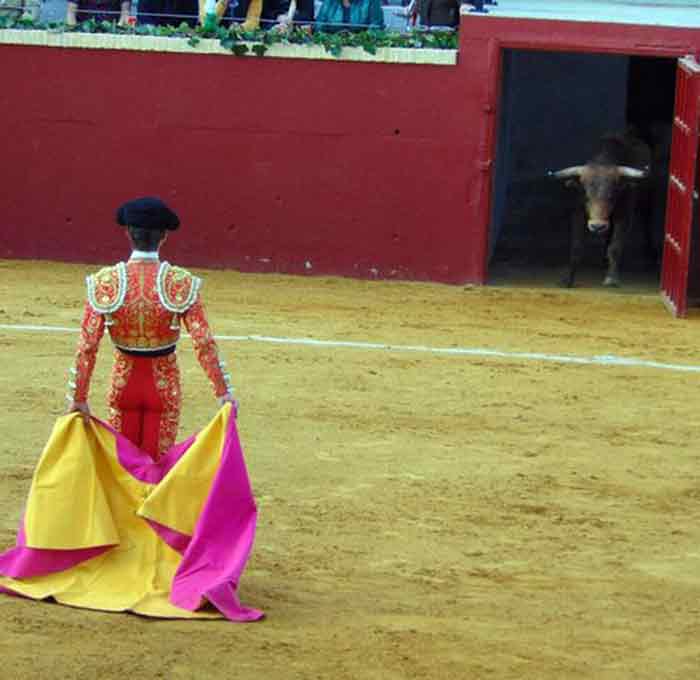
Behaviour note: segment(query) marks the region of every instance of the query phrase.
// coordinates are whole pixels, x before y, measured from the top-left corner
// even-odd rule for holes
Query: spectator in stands
[[[397,16],[401,16],[406,18],[406,24],[403,30],[410,30],[416,28],[418,17],[418,4],[417,0],[409,0],[409,2],[403,6],[398,7],[394,9],[394,14]]]
[[[381,0],[324,0],[317,16],[316,25],[319,30],[329,32],[345,30],[364,30],[368,28],[384,29],[384,17],[382,9]]]
[[[138,18],[140,24],[178,26],[183,22],[193,27],[197,25],[199,10],[199,4],[198,0],[140,0],[138,7]]]
[[[25,19],[30,19],[38,22],[41,6],[40,0],[0,0],[0,18]]]
[[[309,24],[314,21],[314,0],[239,0],[238,4],[234,7],[231,13],[234,22],[239,23],[244,30],[271,29],[285,30],[289,28],[295,23]]]
[[[130,7],[130,0],[79,0],[81,2],[69,0],[67,4],[65,22],[66,26],[75,26],[78,22],[82,22],[90,20],[116,22],[122,26],[128,25],[129,21]]]
[[[249,31],[254,31],[261,28],[261,22],[264,9],[263,4],[263,0],[231,0],[217,0],[215,3],[215,14],[217,22],[221,21],[227,15],[244,30]],[[204,25],[206,20],[206,0],[199,0],[199,18],[200,24]]]
[[[263,20],[263,28],[274,28],[278,30],[285,30],[294,24],[311,25],[314,21],[315,16],[314,0],[267,0],[263,6],[262,18]]]
[[[417,12],[421,26],[426,28],[443,27],[449,27],[454,28],[459,25],[460,17],[460,0],[416,0],[417,4]]]

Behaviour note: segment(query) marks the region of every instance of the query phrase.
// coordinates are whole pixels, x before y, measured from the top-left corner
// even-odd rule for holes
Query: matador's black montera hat
[[[116,220],[119,225],[135,227],[151,230],[175,230],[181,225],[178,215],[173,211],[161,200],[155,197],[143,197],[126,202],[120,206],[116,213]]]

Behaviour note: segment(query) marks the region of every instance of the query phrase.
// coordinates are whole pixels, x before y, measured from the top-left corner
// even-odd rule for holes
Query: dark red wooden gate
[[[688,286],[694,213],[697,209],[698,185],[698,150],[700,143],[700,65],[693,57],[679,59],[676,90],[674,122],[673,127],[664,248],[661,279],[661,288],[664,301],[675,316],[686,316],[688,304]]]

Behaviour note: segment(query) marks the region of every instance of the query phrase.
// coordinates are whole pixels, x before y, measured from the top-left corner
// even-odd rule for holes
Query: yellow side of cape
[[[221,459],[221,454],[226,433],[227,421],[230,416],[231,406],[227,404],[209,424],[206,428],[200,431],[185,455],[173,467],[143,503],[138,514],[187,535],[192,535]]]
[[[56,549],[77,549],[118,544],[119,538],[108,499],[110,485],[104,483],[115,477],[122,477],[110,462],[116,460],[115,437],[107,437],[91,423],[87,427],[79,416],[68,416],[57,421],[34,474],[25,516],[26,547]],[[124,483],[124,489],[131,496],[138,492],[134,483],[129,485],[125,479],[116,479]]]
[[[102,554],[64,571],[26,579],[0,578],[0,585],[25,596],[37,599],[52,597],[63,604],[109,611],[131,611],[148,616],[172,618],[222,618],[214,609],[192,612],[176,607],[169,602],[170,586],[182,557],[159,537],[140,515],[147,516],[160,523],[191,534],[185,527],[193,527],[196,515],[190,514],[203,505],[208,489],[205,480],[211,481],[216,469],[214,460],[209,464],[203,446],[225,430],[226,418],[220,415],[199,437],[161,484],[171,477],[170,487],[176,494],[183,475],[203,465],[194,484],[191,478],[180,498],[167,499],[159,492],[152,503],[148,497],[157,487],[135,479],[121,467],[117,457],[115,436],[108,430],[92,421],[86,425],[79,414],[71,414],[58,420],[37,467],[30,491],[25,521],[27,547],[54,549],[75,549],[109,545],[115,546]],[[191,452],[196,460],[189,462]],[[219,459],[216,454],[209,459]]]

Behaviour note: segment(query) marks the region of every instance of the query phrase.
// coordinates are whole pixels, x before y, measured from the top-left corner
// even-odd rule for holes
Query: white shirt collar
[[[157,251],[147,251],[133,250],[129,260],[151,260],[156,261],[159,259],[159,255]]]

